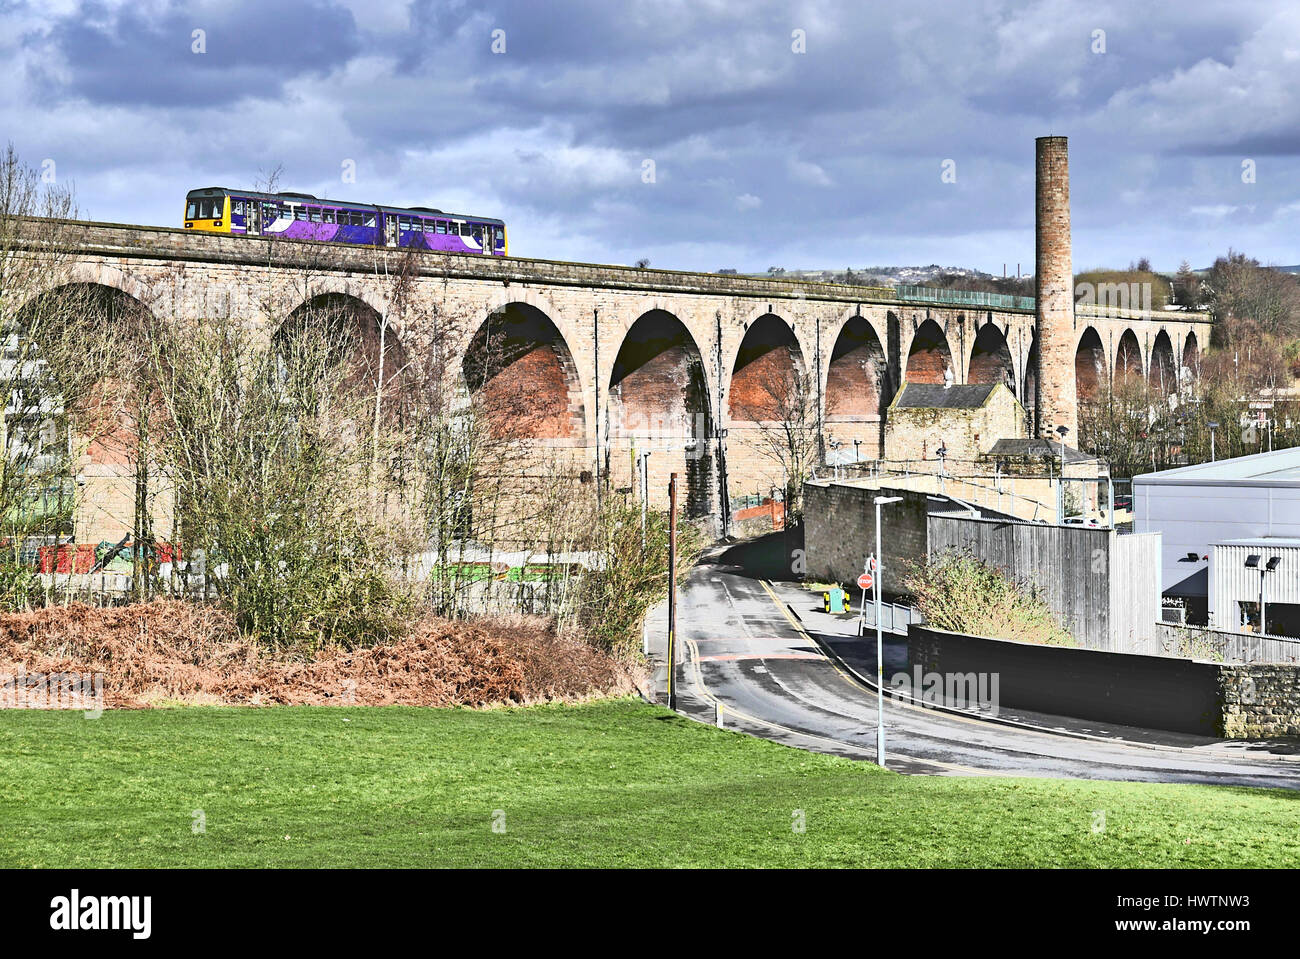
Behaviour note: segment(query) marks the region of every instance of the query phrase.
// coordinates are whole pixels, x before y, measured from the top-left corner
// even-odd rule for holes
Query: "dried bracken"
[[[0,616],[0,675],[14,675],[20,666],[28,673],[104,673],[104,706],[129,708],[176,703],[246,705],[365,705],[472,706],[568,701],[633,692],[640,678],[635,671],[584,642],[555,635],[544,620],[527,618],[457,622],[431,617],[421,618],[401,641],[353,650],[325,648],[308,659],[278,656],[241,639],[230,617],[216,607],[193,603],[162,601],[111,608],[74,604]]]

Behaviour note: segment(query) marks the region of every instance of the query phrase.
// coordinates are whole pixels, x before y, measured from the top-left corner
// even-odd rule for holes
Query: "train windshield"
[[[217,219],[223,217],[224,203],[224,197],[204,197],[200,198],[191,198],[187,199],[186,219],[190,220],[201,219]]]

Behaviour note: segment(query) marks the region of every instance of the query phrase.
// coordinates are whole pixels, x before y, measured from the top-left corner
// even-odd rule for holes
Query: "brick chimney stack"
[[[1060,440],[1055,431],[1058,426],[1068,427],[1065,443],[1078,447],[1078,433],[1075,380],[1074,305],[1071,242],[1068,156],[1068,138],[1062,135],[1036,138],[1036,270],[1035,277],[1038,365],[1035,434]]]

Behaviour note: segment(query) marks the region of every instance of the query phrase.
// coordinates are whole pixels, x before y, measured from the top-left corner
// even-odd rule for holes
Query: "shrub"
[[[581,591],[581,606],[578,619],[585,635],[597,646],[617,656],[635,658],[640,652],[639,630],[647,610],[666,596],[668,586],[668,550],[669,526],[667,513],[648,513],[644,547],[642,543],[641,512],[639,506],[621,501],[607,501],[602,518],[603,549],[600,566],[587,573]],[[677,570],[679,589],[704,546],[704,537],[700,529],[678,517]]]
[[[914,563],[904,576],[904,586],[915,598],[916,604],[928,625],[959,633],[1051,645],[1074,646],[1075,641],[1054,616],[1038,588],[1031,583],[1012,580],[1004,572],[980,560],[969,550],[948,550],[928,562]]]

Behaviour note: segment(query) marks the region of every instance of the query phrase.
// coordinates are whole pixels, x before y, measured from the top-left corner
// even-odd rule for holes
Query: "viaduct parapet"
[[[1038,268],[1040,283],[1038,301],[990,295],[949,303],[937,292],[904,299],[884,288],[517,258],[486,257],[235,237],[104,223],[76,223],[76,252],[69,282],[101,285],[133,299],[156,317],[198,321],[218,315],[272,326],[323,297],[349,305],[363,324],[386,321],[406,352],[425,350],[445,317],[459,320],[458,357],[469,365],[486,329],[510,339],[512,362],[477,388],[516,392],[542,408],[536,442],[566,451],[575,468],[615,488],[633,486],[631,454],[649,451],[652,496],[665,491],[670,471],[683,475],[689,512],[726,519],[729,499],[780,489],[784,473],[766,435],[785,415],[770,387],[797,378],[808,385],[821,462],[882,459],[885,411],[904,381],[971,383],[1005,383],[1043,430],[1066,424],[1077,439],[1076,396],[1094,393],[1120,372],[1144,375],[1174,394],[1208,340],[1209,318],[1200,314],[1074,307],[1071,287],[1065,138],[1038,140]],[[394,277],[406,271],[405,302],[420,308],[406,313],[394,298]]]

